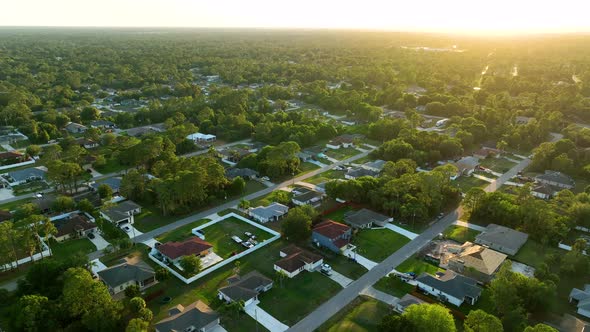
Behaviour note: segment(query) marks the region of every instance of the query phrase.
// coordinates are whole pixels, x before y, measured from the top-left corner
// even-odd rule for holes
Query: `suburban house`
[[[283,273],[290,278],[293,278],[303,271],[313,271],[323,264],[323,258],[319,255],[304,250],[294,245],[290,245],[280,250],[280,255],[281,259],[274,264],[274,270]]]
[[[515,124],[520,125],[525,125],[531,122],[531,121],[535,119],[531,117],[520,116],[516,116],[515,119]]]
[[[316,225],[312,230],[312,243],[319,247],[324,247],[336,253],[342,254],[349,247],[352,234],[352,229],[347,225],[330,220],[326,220]]]
[[[486,246],[497,251],[513,256],[516,255],[520,248],[524,245],[528,238],[528,234],[514,230],[510,228],[495,224],[489,224],[486,228],[486,230],[476,236],[475,243]]]
[[[100,210],[100,215],[107,220],[112,223],[118,226],[126,223],[130,224],[134,224],[134,215],[141,213],[141,206],[134,202],[129,200],[120,202],[120,203],[111,207]]]
[[[265,207],[261,206],[249,209],[248,215],[259,222],[264,223],[269,222],[276,221],[283,217],[288,212],[289,208],[282,204],[275,202]]]
[[[344,222],[354,228],[357,229],[371,228],[375,225],[382,227],[386,224],[393,221],[393,217],[386,216],[368,209],[363,208],[363,209],[355,211],[350,211],[345,214],[344,218]]]
[[[241,277],[242,276],[235,275],[227,279],[227,286],[220,288],[218,292],[218,297],[219,299],[229,303],[243,301],[245,306],[246,306],[258,300],[258,294],[269,291],[273,286],[273,281],[256,271],[252,271]]]
[[[112,129],[116,127],[115,123],[111,122],[111,121],[99,119],[91,122],[90,125],[92,128],[107,129]]]
[[[111,294],[117,294],[123,291],[128,287],[132,285],[136,285],[140,287],[140,289],[144,289],[156,283],[155,272],[149,265],[142,261],[131,263],[126,261],[122,263],[97,272],[99,278],[108,288]]]
[[[185,307],[179,304],[168,311],[168,317],[156,323],[154,327],[156,332],[176,332],[180,331],[191,332],[212,332],[217,330],[221,330],[220,321],[220,316],[202,301],[198,300]]]
[[[166,260],[175,264],[180,262],[180,260],[183,256],[194,255],[198,256],[203,257],[211,253],[213,246],[209,243],[195,236],[180,242],[170,242],[164,243],[157,247],[156,248],[158,252],[163,255]]]
[[[186,138],[195,142],[196,143],[208,142],[212,142],[216,141],[216,137],[215,135],[199,133],[195,133],[187,136]]]
[[[297,155],[301,162],[306,162],[314,159],[312,155],[305,152],[299,152]]]
[[[61,242],[73,238],[81,238],[85,237],[89,234],[95,232],[97,229],[97,225],[93,222],[84,214],[79,213],[77,214],[71,214],[63,216],[60,218],[51,220],[57,230],[57,232],[53,237],[56,241]]]
[[[330,149],[336,149],[354,147],[354,140],[363,136],[361,135],[356,135],[346,134],[337,137],[333,139],[326,144],[326,147]]]
[[[555,192],[551,186],[543,183],[536,183],[531,189],[531,195],[538,198],[546,200],[550,199],[555,193]]]
[[[443,302],[448,302],[458,307],[462,305],[465,302],[471,305],[475,304],[483,290],[477,284],[477,280],[460,275],[452,271],[447,270],[445,273],[440,276],[435,276],[425,273],[421,274],[416,280],[418,289],[436,297]]]
[[[220,150],[218,153],[220,154],[222,159],[224,162],[228,162],[233,164],[237,163],[245,157],[253,153],[250,150],[238,148],[228,148],[226,149]]]
[[[346,179],[350,180],[359,178],[364,176],[377,177],[378,177],[380,172],[367,168],[359,167],[355,167],[357,168],[352,168],[348,170],[345,174],[345,179]]]
[[[294,204],[299,206],[307,204],[317,206],[324,196],[321,193],[307,188],[301,187],[302,188],[297,188],[292,191],[293,194],[292,201]]]
[[[324,147],[318,146],[314,146],[303,150],[304,153],[311,155],[313,159],[318,158],[324,158],[325,156],[324,151],[325,153],[326,148]]]
[[[417,305],[421,304],[426,303],[426,302],[410,294],[405,294],[394,306],[394,310],[401,314],[405,312],[406,308],[410,306],[415,304]]]
[[[577,289],[578,288],[573,288],[569,295],[569,303],[575,303],[577,307],[577,313],[585,317],[590,318],[590,284],[585,284],[583,290]]]
[[[20,170],[12,171],[2,175],[5,182],[11,187],[26,183],[33,181],[44,181],[46,177],[46,171],[39,168],[32,167]]]
[[[572,178],[567,175],[557,171],[546,170],[544,174],[536,176],[535,179],[538,182],[560,188],[565,189],[571,189],[575,187],[575,182]]]
[[[226,177],[231,180],[232,180],[237,177],[240,177],[245,180],[249,180],[258,178],[259,174],[258,172],[248,168],[230,168],[226,170]]]
[[[65,126],[65,130],[73,134],[86,132],[88,128],[85,126],[84,125],[72,122],[70,122]]]
[[[147,126],[138,127],[127,129],[126,132],[129,136],[136,137],[141,137],[146,135],[158,133],[165,132],[165,127],[163,123],[158,123],[160,124],[154,124]]]
[[[75,143],[81,147],[85,148],[86,149],[90,149],[98,147],[99,145],[98,143],[86,138],[79,138],[75,140]]]
[[[363,168],[374,171],[380,173],[383,169],[386,163],[386,161],[382,160],[376,160],[374,161],[370,161],[363,164],[360,166]]]
[[[15,151],[8,151],[4,152],[0,152],[0,165],[10,165],[26,161],[27,160],[26,156],[22,154]]]
[[[470,176],[475,170],[479,164],[479,159],[475,157],[469,156],[462,158],[453,164],[457,167],[459,176],[463,175],[466,176]]]
[[[458,246],[447,245],[441,259],[440,266],[451,270],[461,274],[468,275],[482,282],[489,282],[508,256],[483,246],[478,245],[470,242],[466,242],[462,245]]]
[[[95,182],[90,185],[90,188],[95,191],[96,191],[100,185],[105,184],[109,186],[114,194],[118,194],[120,189],[122,179],[117,177],[112,177],[99,181],[101,182]]]

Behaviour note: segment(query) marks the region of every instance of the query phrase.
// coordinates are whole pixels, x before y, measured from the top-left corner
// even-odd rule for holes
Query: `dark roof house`
[[[248,303],[256,299],[258,295],[262,292],[268,291],[273,285],[273,281],[255,270],[243,276],[234,276],[227,279],[228,285],[219,289],[219,297],[229,302],[238,301],[244,301],[244,303]]]
[[[158,332],[172,332],[191,331],[208,332],[212,331],[218,327],[220,322],[220,316],[202,301],[196,301],[185,307],[181,305],[178,305],[169,310],[169,316],[155,324],[155,330]]]
[[[497,251],[514,256],[518,251],[526,242],[528,238],[528,234],[511,229],[507,227],[495,224],[489,224],[486,228],[486,230],[476,236],[475,243],[486,246]]]
[[[369,228],[374,225],[383,226],[389,222],[393,221],[393,218],[381,214],[364,208],[356,211],[350,211],[345,214],[344,218],[344,222],[354,228]]]
[[[477,284],[476,280],[455,273],[451,271],[446,271],[442,276],[435,276],[425,273],[421,274],[416,280],[419,289],[439,298],[442,301],[451,303],[459,307],[463,302],[467,302],[473,306],[481,294],[482,290]]]

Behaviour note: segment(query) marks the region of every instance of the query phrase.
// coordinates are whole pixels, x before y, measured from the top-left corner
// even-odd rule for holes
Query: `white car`
[[[262,180],[266,181],[270,181],[270,178],[267,176],[265,176],[261,178]]]

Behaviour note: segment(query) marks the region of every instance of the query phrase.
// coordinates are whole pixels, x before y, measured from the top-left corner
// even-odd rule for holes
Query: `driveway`
[[[121,228],[128,235],[130,239],[133,239],[138,236],[143,235],[143,233],[135,228],[133,225],[127,223],[127,224],[122,225]],[[131,228],[130,229],[128,232],[123,229],[125,227]]]
[[[245,307],[244,309],[247,314],[258,322],[271,332],[281,332],[286,331],[289,327],[279,321],[271,315],[264,310],[258,306],[259,301],[257,301]]]
[[[1,201],[13,198],[15,197],[12,190],[7,188],[4,188],[0,189],[0,201]]]
[[[419,235],[395,225],[388,223],[384,226],[384,227],[395,232],[400,234],[412,240],[416,238]]]
[[[106,269],[107,267],[106,265],[102,263],[99,259],[95,259],[89,262],[90,264],[91,270],[93,274],[96,274],[101,271]]]
[[[349,249],[343,252],[346,257],[350,257],[354,258],[357,263],[363,266],[369,270],[370,270],[379,264]]]
[[[380,291],[371,286],[363,290],[362,290],[360,294],[368,296],[387,304],[392,306],[398,303],[400,299],[396,297],[386,293]]]
[[[458,226],[467,227],[467,228],[482,232],[486,230],[486,228],[482,226],[481,226],[471,223],[466,222],[458,220],[453,223],[453,224]]]
[[[93,233],[95,237],[92,240],[89,236],[88,239],[96,246],[97,250],[101,250],[105,248],[111,244],[105,240],[102,236],[102,235],[97,232],[96,232],[94,233]]]
[[[328,166],[318,161],[311,159],[306,162],[308,162],[316,165],[320,167],[323,167]]]
[[[151,248],[154,248],[156,243],[158,243],[158,241],[156,239],[152,238],[147,240],[146,240],[142,242],[144,244]]]
[[[332,269],[332,273],[330,276],[326,276],[328,277],[339,284],[340,286],[344,288],[348,286],[349,284],[353,282],[353,280],[333,270]],[[320,273],[322,272],[317,272]]]

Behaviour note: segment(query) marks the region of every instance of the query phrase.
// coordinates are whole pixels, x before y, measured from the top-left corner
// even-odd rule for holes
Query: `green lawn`
[[[245,247],[233,241],[231,237],[235,235],[244,240],[246,239],[244,233],[249,232],[257,237],[257,241],[261,242],[266,239],[270,239],[272,235],[243,221],[233,217],[230,217],[215,224],[207,227],[202,230],[205,235],[205,240],[213,245],[214,252],[223,258],[229,258],[233,253],[237,253],[245,250]]]
[[[30,182],[19,185],[12,187],[13,191],[13,194],[16,196],[24,195],[29,193],[41,191],[49,188],[49,185],[43,181],[33,181],[31,182]]]
[[[173,241],[180,241],[189,237],[194,236],[191,231],[194,228],[204,224],[210,221],[210,219],[202,219],[195,221],[166,233],[162,234],[156,238],[159,242],[163,243]]]
[[[259,296],[261,307],[276,318],[287,325],[291,326],[303,318],[321,304],[330,298],[337,292],[341,290],[341,286],[327,277],[317,272],[308,272],[304,271],[292,279],[283,279],[282,286],[280,281],[276,281],[272,290]]]
[[[85,238],[78,239],[73,239],[64,241],[60,243],[52,240],[50,241],[50,245],[52,252],[54,258],[62,260],[66,260],[72,256],[79,253],[87,254],[96,251],[96,247],[89,239]]]
[[[515,257],[514,255],[514,260],[534,267],[538,267],[545,260],[545,256],[552,253],[565,253],[565,251],[560,250],[557,248],[543,246],[543,245],[531,239],[529,239],[523,246],[519,251]]]
[[[250,202],[251,207],[267,206],[274,202],[278,202],[284,204],[289,204],[293,195],[291,192],[287,192],[282,190],[276,190],[266,195],[255,199]]]
[[[350,206],[345,206],[324,216],[327,220],[328,219],[335,221],[342,222],[344,221],[344,215],[349,212],[353,210]]]
[[[307,249],[320,255],[324,257],[324,262],[330,265],[335,271],[344,275],[354,280],[358,279],[368,271],[365,267],[340,254],[337,254],[327,249],[323,248],[319,248],[310,245]]]
[[[341,161],[342,160],[346,159],[361,153],[361,152],[353,148],[342,148],[335,150],[330,149],[324,154],[330,157]]]
[[[358,297],[332,317],[317,330],[321,332],[337,332],[341,331],[352,332],[362,332],[379,331],[379,326],[383,318],[392,312],[391,308],[385,304],[376,300],[366,297]]]
[[[483,167],[488,168],[496,172],[503,173],[505,173],[510,169],[516,165],[517,164],[504,158],[486,158],[481,160],[480,161],[480,165]]]
[[[456,186],[464,193],[465,193],[470,189],[474,187],[480,187],[482,188],[488,185],[489,183],[480,179],[470,176],[462,176],[452,182]]]
[[[95,170],[103,174],[107,174],[120,172],[125,170],[129,168],[129,166],[123,165],[119,163],[118,159],[110,157],[112,158],[106,158],[106,163],[103,165],[94,167]]]
[[[466,315],[471,311],[479,309],[483,310],[488,313],[492,313],[495,312],[495,306],[492,300],[491,296],[491,292],[488,288],[484,288],[479,299],[474,305],[464,304],[457,309]],[[448,305],[449,308],[456,309],[456,307],[452,305]]]
[[[252,193],[257,192],[266,188],[267,187],[263,184],[257,181],[251,180],[247,181],[246,180],[246,185],[244,194],[242,195],[247,195]]]
[[[462,226],[452,225],[446,229],[443,233],[446,238],[453,240],[460,243],[463,243],[468,241],[473,242],[475,241],[475,237],[481,232]]]
[[[314,176],[310,178],[305,180],[305,182],[313,184],[318,184],[332,180],[337,179],[344,179],[345,172],[344,171],[334,170],[332,169]]]
[[[373,261],[380,262],[392,254],[411,240],[402,235],[387,229],[368,229],[366,230],[362,230],[355,235],[352,242],[357,246],[357,252],[361,255]]]
[[[445,271],[442,269],[425,261],[415,257],[411,257],[399,265],[396,270],[404,273],[413,272],[417,275],[424,273],[435,274],[436,272]]]
[[[179,216],[170,215],[166,216],[162,216],[158,208],[154,206],[147,206],[143,205],[142,208],[142,212],[134,217],[134,227],[142,232],[147,232],[163,226],[168,224],[180,218]]]
[[[304,162],[300,164],[298,170],[298,176],[301,175],[308,173],[312,171],[321,168],[317,165],[312,163],[306,162]]]
[[[403,281],[398,277],[391,275],[392,276],[387,276],[379,280],[374,286],[376,289],[400,298],[406,294],[411,292],[414,288],[414,286]]]
[[[25,199],[10,202],[0,205],[0,210],[5,210],[10,211],[14,210],[20,206],[24,204],[29,203],[35,200],[35,198],[31,198],[33,197],[29,198],[23,198]]]

